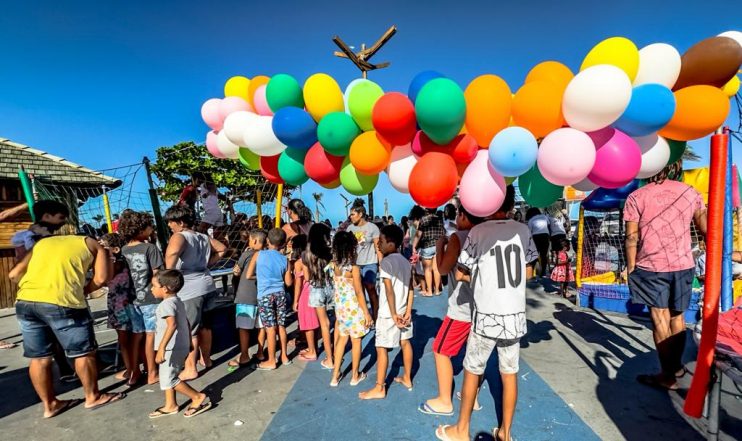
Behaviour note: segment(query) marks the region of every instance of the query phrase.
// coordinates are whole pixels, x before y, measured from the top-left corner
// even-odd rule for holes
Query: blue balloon
[[[635,179],[622,187],[615,189],[598,188],[590,193],[581,203],[582,207],[588,210],[595,211],[621,209],[629,195],[634,191],[639,188],[639,180]]]
[[[414,105],[418,94],[425,84],[434,79],[439,78],[445,78],[445,76],[440,73],[435,71],[430,70],[421,72],[414,77],[410,84],[408,91],[408,96]]]
[[[503,176],[510,177],[516,177],[525,173],[536,163],[538,152],[538,144],[536,138],[527,129],[520,127],[508,127],[499,132],[492,140],[489,147],[489,160],[493,168]]]
[[[286,146],[298,149],[308,149],[317,142],[317,124],[309,113],[302,109],[294,107],[284,107],[276,112],[273,117],[272,124],[272,128],[275,135]]]
[[[663,85],[657,84],[644,84],[633,88],[631,99],[626,109],[622,115],[612,126],[631,136],[645,136],[656,132],[664,127],[671,119],[674,113],[676,104],[672,91]]]

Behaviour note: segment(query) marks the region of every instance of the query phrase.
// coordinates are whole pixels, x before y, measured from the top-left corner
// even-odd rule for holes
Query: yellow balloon
[[[592,66],[603,64],[613,65],[623,70],[632,82],[637,74],[639,66],[639,51],[635,44],[629,39],[622,37],[613,37],[602,41],[592,48],[583,61],[579,71],[584,70]]]
[[[256,91],[260,86],[265,85],[270,81],[270,77],[259,75],[254,77],[250,82],[248,87],[248,91],[247,100],[254,109],[254,95]]]
[[[224,96],[227,97],[232,96],[236,96],[244,99],[248,102],[248,91],[250,80],[243,76],[235,76],[226,81],[224,88]]]
[[[334,112],[344,112],[344,106],[343,93],[335,80],[329,75],[322,73],[318,73],[309,77],[304,84],[303,95],[306,108],[315,121],[319,122],[326,114]]]
[[[740,88],[741,83],[739,77],[735,75],[732,79],[731,79],[722,87],[722,91],[726,96],[731,97],[737,94]]]

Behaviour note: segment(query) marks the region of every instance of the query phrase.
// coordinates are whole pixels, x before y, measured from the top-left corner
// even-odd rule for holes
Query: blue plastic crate
[[[628,285],[602,285],[583,283],[578,290],[580,297],[580,306],[598,310],[621,313],[636,316],[649,316],[648,308],[642,304],[634,304],[630,299],[630,294]],[[686,323],[693,324],[698,321],[698,314],[699,308],[698,303],[702,290],[694,288],[689,308],[684,314]]]

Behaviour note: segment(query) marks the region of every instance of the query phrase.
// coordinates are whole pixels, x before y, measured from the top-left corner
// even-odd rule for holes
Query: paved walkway
[[[163,403],[160,388],[143,386],[129,392],[125,401],[91,412],[79,407],[51,420],[41,420],[41,410],[29,380],[21,348],[0,351],[0,425],[4,439],[34,440],[127,439],[280,440],[297,434],[302,440],[383,439],[433,439],[433,431],[437,424],[454,422],[454,418],[436,418],[418,413],[416,406],[435,392],[434,367],[430,347],[445,307],[445,298],[416,298],[416,331],[415,389],[411,392],[391,385],[387,400],[363,403],[355,398],[358,391],[371,386],[371,380],[354,389],[345,380],[337,390],[328,388],[329,371],[322,371],[315,362],[305,366],[301,361],[268,373],[244,369],[227,375],[226,362],[235,354],[233,347],[215,354],[216,366],[191,384],[207,390],[216,405],[211,411],[191,420],[178,415],[149,421],[146,414]],[[651,371],[657,367],[647,323],[616,315],[606,315],[579,308],[539,288],[529,291],[529,334],[523,342],[521,354],[520,395],[513,433],[521,440],[586,440],[703,439],[704,421],[686,419],[681,411],[683,391],[669,394],[644,387],[633,380],[637,373]],[[721,440],[742,439],[742,401],[739,390],[727,386],[722,394]],[[500,397],[497,375],[489,374],[482,397],[484,409],[475,414],[473,430],[484,434],[478,439],[488,439],[488,432],[496,423],[496,397]],[[112,363],[115,333],[105,329],[102,299],[91,302],[100,323],[97,327],[103,365]],[[0,310],[0,339],[21,342],[13,310]],[[78,384],[64,385],[54,381],[63,398],[82,397]],[[116,391],[125,389],[109,372],[102,373],[101,386]],[[372,342],[365,350],[361,366],[375,373]],[[695,351],[688,349],[686,356],[692,360]]]

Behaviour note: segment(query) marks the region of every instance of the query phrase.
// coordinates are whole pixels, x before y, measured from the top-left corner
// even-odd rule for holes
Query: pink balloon
[[[232,113],[238,111],[248,111],[253,112],[251,105],[247,101],[242,98],[234,96],[230,96],[222,99],[220,104],[219,111],[221,118],[222,123],[227,116]]]
[[[268,116],[272,116],[273,114],[267,102],[266,93],[266,85],[262,85],[257,88],[254,94],[253,101],[254,106],[256,112],[260,115]]]
[[[216,131],[208,131],[206,138],[206,147],[209,153],[213,155],[214,157],[222,159],[227,158],[221,152],[218,148],[217,144],[218,134]]]
[[[640,171],[642,154],[639,146],[631,137],[615,129],[609,127],[588,134],[597,148],[595,163],[588,177],[590,181],[601,187],[611,189],[622,187],[634,179]]]
[[[459,192],[460,201],[463,207],[474,216],[485,217],[490,215],[497,211],[501,206],[505,198],[507,186],[504,177],[496,172],[489,164],[488,150],[479,150],[475,158],[467,167],[460,181]]]
[[[578,130],[571,128],[562,128],[553,131],[544,138],[539,147],[537,159],[538,168],[544,178],[553,184],[563,186],[575,184],[586,178],[591,171],[595,163],[596,154],[595,145],[588,135]]]
[[[221,130],[223,123],[223,118],[220,112],[221,104],[222,100],[217,98],[212,98],[203,103],[201,110],[201,115],[204,122],[211,128],[216,131]]]

